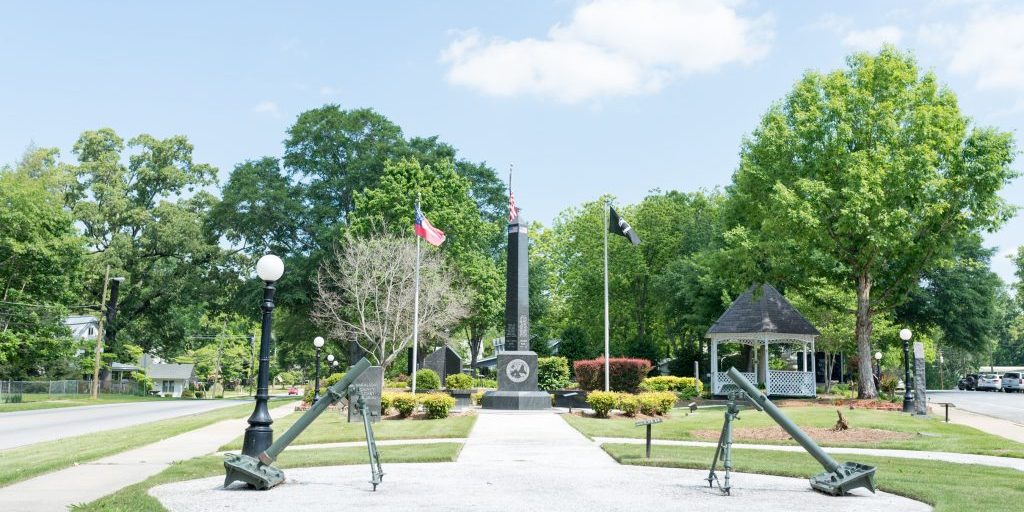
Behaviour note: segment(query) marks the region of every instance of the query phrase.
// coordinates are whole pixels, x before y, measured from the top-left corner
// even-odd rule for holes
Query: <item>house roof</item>
[[[754,294],[756,284],[738,297],[710,328],[707,332],[708,337],[714,334],[765,333],[808,335],[818,336],[820,332],[789,303],[781,293],[769,284],[762,284],[760,296],[755,299]]]
[[[194,377],[194,364],[153,364],[147,368],[147,376],[152,379],[183,380],[188,380]]]

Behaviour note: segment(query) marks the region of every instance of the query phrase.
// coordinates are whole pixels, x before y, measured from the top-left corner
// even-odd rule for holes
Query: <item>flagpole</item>
[[[417,380],[416,376],[417,372],[418,352],[418,317],[420,274],[420,237],[416,236],[416,256],[414,294],[414,316],[413,339],[412,364],[412,393],[414,397],[417,389]],[[417,212],[419,208],[419,203],[417,200]]]
[[[610,213],[605,208],[604,213],[604,360],[604,389],[606,392],[610,391],[609,372],[609,299],[608,270],[608,237],[609,227],[608,225]]]

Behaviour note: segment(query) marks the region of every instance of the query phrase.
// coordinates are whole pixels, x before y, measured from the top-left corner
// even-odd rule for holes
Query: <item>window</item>
[[[88,336],[92,336],[95,335],[95,331],[94,327],[90,326],[89,328],[88,326],[87,334]]]
[[[169,393],[173,394],[175,386],[174,385],[174,381],[168,380],[164,380],[162,383],[162,392]]]

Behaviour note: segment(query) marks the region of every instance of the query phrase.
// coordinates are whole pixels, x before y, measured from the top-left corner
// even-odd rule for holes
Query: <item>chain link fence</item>
[[[0,403],[19,403],[25,401],[40,401],[91,395],[92,380],[24,381],[9,381],[0,381]],[[138,382],[126,380],[122,381],[99,381],[99,392],[103,394],[128,395],[135,395],[140,396],[146,394],[145,387]]]

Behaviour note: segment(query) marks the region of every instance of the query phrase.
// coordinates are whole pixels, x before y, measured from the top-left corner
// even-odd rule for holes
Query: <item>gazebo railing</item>
[[[815,381],[813,372],[805,371],[794,371],[768,370],[767,395],[773,395],[796,396],[804,396],[813,397],[816,393]]]
[[[713,375],[713,380],[712,393],[716,395],[725,394],[731,391],[738,391],[739,389],[728,376],[726,372],[715,372]],[[757,385],[757,372],[741,372],[745,379],[755,386]]]

